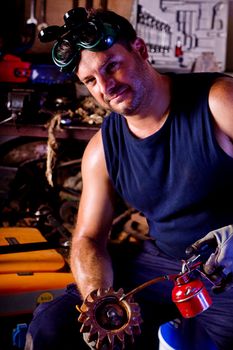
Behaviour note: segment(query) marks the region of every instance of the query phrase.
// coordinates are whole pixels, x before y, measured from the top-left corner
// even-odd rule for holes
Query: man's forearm
[[[99,244],[95,241],[91,239],[87,238],[83,238],[78,241],[73,241],[71,252],[71,268],[79,290],[83,298],[84,298],[93,290],[100,288],[107,288],[113,285],[113,274],[111,260],[106,247],[100,248]]]

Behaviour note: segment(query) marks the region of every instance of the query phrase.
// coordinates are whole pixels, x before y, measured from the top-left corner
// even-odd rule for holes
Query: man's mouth
[[[125,86],[119,89],[113,94],[105,99],[105,101],[109,103],[114,102],[120,102],[124,100],[125,93],[126,93],[128,89]]]

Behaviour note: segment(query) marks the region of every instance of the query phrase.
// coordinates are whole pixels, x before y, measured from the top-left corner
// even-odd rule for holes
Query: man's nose
[[[112,77],[100,77],[99,81],[100,89],[102,94],[105,95],[111,94],[111,92],[114,88],[116,86],[116,82],[114,78]]]

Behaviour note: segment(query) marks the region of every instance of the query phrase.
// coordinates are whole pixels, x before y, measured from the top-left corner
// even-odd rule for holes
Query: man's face
[[[76,73],[80,80],[85,84],[89,91],[98,102],[101,105],[105,108],[110,109],[118,113],[126,115],[132,115],[138,113],[145,97],[146,92],[144,81],[146,81],[144,72],[146,58],[143,58],[139,51],[133,43],[132,46],[132,51],[128,51],[125,47],[117,43],[109,49],[101,52],[93,52],[86,50],[82,50],[81,59]]]

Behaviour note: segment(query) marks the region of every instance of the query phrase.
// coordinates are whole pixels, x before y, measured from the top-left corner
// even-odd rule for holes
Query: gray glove
[[[233,286],[233,225],[229,225],[210,232],[204,237],[192,244],[192,248],[197,251],[201,249],[206,244],[211,246],[215,243],[216,248],[215,252],[211,254],[205,263],[203,267],[204,272],[208,275],[212,275],[217,274],[221,277],[218,282],[216,286],[213,288],[214,292],[220,292],[224,290],[229,289]]]
[[[85,342],[89,347],[90,349],[95,350],[96,348],[96,341],[90,341],[89,338],[90,334],[88,333],[83,333],[83,338]]]

